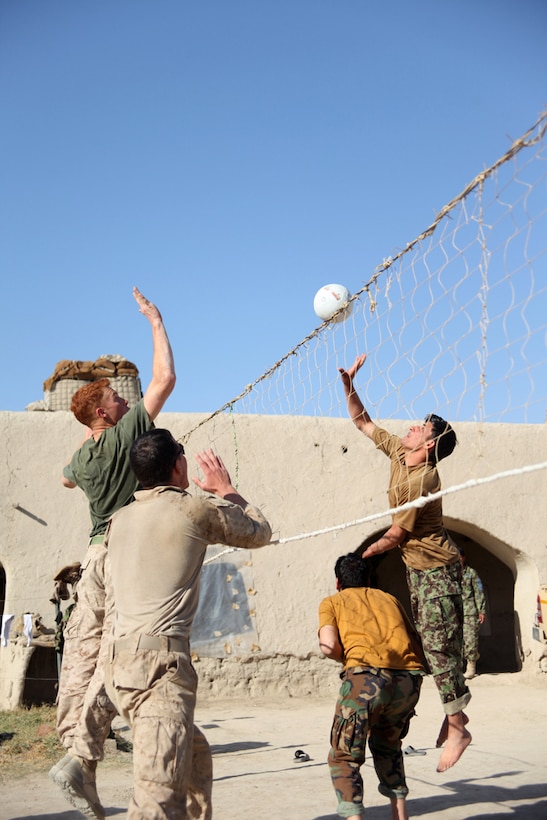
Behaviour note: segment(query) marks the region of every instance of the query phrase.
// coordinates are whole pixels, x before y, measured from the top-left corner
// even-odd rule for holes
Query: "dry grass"
[[[56,734],[56,707],[49,705],[18,709],[14,711],[0,711],[0,782],[22,777],[29,773],[45,772],[66,753]],[[116,732],[109,735],[115,743],[113,748],[107,749],[107,755],[102,765],[107,766],[132,765],[131,742],[121,733]]]
[[[31,771],[47,770],[63,753],[63,749],[56,735],[55,726],[56,711],[54,706],[42,706],[40,707],[22,708],[15,711],[0,712],[0,780],[16,776],[22,776]]]

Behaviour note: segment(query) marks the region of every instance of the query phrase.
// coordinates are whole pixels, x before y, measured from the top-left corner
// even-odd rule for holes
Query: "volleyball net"
[[[344,396],[338,385],[338,366],[349,366],[357,353],[368,353],[365,403],[371,414],[381,418],[420,418],[433,406],[441,416],[457,421],[540,423],[545,422],[547,391],[546,333],[547,329],[547,173],[545,137],[547,112],[490,168],[480,173],[437,215],[433,223],[399,253],[383,260],[351,298],[352,313],[343,323],[323,323],[241,393],[212,415],[224,412],[332,416],[346,415]]]
[[[349,367],[358,353],[367,353],[367,361],[360,376],[360,393],[372,418],[420,419],[434,407],[436,413],[452,421],[539,423],[546,422],[547,394],[547,191],[546,113],[493,165],[479,174],[439,212],[432,224],[400,252],[382,261],[350,298],[351,314],[341,323],[324,322],[244,390],[199,424],[214,428],[215,419],[222,414],[308,415],[326,417],[346,416],[346,403],[339,381],[338,367]]]
[[[193,449],[211,446],[225,458],[237,487],[240,441],[250,442],[255,473],[252,495],[282,509],[292,508],[289,528],[282,520],[277,542],[300,541],[378,519],[378,528],[389,526],[394,509],[362,507],[364,518],[331,521],[320,530],[321,515],[293,515],[299,499],[310,492],[310,476],[289,461],[299,444],[289,441],[304,428],[286,422],[287,416],[316,418],[318,441],[327,428],[326,420],[349,417],[338,367],[349,368],[358,353],[366,353],[368,358],[356,377],[356,388],[373,420],[415,421],[433,412],[452,422],[545,424],[547,403],[547,190],[546,113],[493,165],[479,174],[439,212],[432,224],[402,250],[380,262],[350,298],[351,313],[341,322],[324,322],[225,405],[203,419],[181,438]],[[214,595],[203,589],[197,626],[210,636],[214,618],[210,619],[212,602],[219,600],[218,590],[223,588],[228,602],[222,611],[231,611],[239,589],[252,587],[251,554],[229,548],[209,547],[203,579],[213,587]],[[236,605],[235,617],[249,622],[229,632],[243,642],[239,650],[230,642],[231,651],[244,651],[257,636],[252,627],[252,599],[247,607]],[[443,495],[516,474],[514,468],[497,475],[465,475],[465,481],[442,489]],[[242,435],[256,415],[268,417],[269,434],[265,442],[258,436]],[[522,474],[546,469],[539,452],[527,454],[516,471]],[[417,507],[433,499],[426,497],[410,503]],[[200,651],[206,648],[196,635]]]

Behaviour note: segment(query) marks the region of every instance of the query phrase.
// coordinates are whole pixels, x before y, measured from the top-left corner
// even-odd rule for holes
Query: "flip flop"
[[[421,756],[426,755],[426,751],[422,750],[418,750],[413,747],[414,746],[409,745],[403,750],[403,754],[406,756]]]
[[[310,756],[302,750],[298,749],[295,753],[294,758],[295,762],[306,762],[310,760]]]

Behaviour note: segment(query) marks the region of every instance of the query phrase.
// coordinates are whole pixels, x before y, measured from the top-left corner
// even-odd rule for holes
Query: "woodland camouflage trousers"
[[[479,658],[479,653],[478,649],[479,643],[479,639],[480,623],[477,615],[473,618],[464,617],[463,630],[464,652],[464,656],[467,661],[476,662]]]
[[[338,814],[342,817],[349,817],[355,814],[364,814],[363,801],[363,783],[359,769],[365,761],[367,737],[379,783],[378,789],[384,796],[402,798],[408,793],[405,777],[401,740],[406,736],[420,692],[422,680],[421,674],[404,671],[369,669],[357,667],[344,670],[331,732],[331,747],[328,758],[330,773],[338,802]]]
[[[452,715],[462,710],[469,702],[471,695],[464,679],[463,634],[463,606],[461,594],[461,566],[458,562],[451,565],[425,570],[416,570],[407,566],[406,571],[413,618],[422,642],[424,653],[442,701],[445,714]]]

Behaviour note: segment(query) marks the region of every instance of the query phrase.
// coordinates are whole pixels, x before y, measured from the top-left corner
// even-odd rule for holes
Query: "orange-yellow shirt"
[[[347,588],[322,600],[319,609],[319,628],[328,625],[335,627],[338,631],[340,642],[344,650],[344,668],[359,666],[369,666],[390,669],[424,671],[421,649],[414,630],[398,600],[390,594],[377,589],[358,587],[360,588]]]

